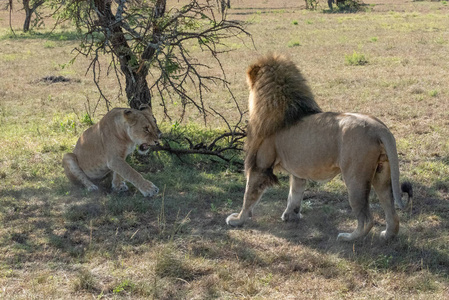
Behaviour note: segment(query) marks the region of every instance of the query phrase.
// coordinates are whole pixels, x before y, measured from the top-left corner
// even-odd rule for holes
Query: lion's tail
[[[399,206],[399,208],[404,209],[404,204],[402,200],[401,192],[408,194],[408,198],[407,205],[413,196],[413,192],[412,185],[408,182],[404,182],[401,186],[399,179],[400,175],[399,166],[399,161],[397,151],[396,142],[394,137],[390,131],[387,129],[381,134],[380,139],[385,147],[386,152],[389,162],[390,167],[391,177],[392,190],[395,204]]]

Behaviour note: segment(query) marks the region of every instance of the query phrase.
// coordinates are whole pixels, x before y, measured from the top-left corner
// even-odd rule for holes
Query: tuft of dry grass
[[[62,154],[72,149],[81,132],[107,112],[101,101],[95,111],[99,94],[87,69],[89,62],[81,57],[71,64],[72,50],[78,43],[76,33],[68,23],[49,34],[52,20],[46,20],[47,26],[27,35],[20,34],[23,11],[13,13],[13,24],[17,37],[10,36],[7,11],[0,12],[0,298],[11,299],[306,299],[363,299],[444,299],[449,294],[449,223],[447,218],[449,203],[449,86],[447,53],[449,49],[448,6],[442,2],[375,0],[365,6],[366,12],[350,13],[329,13],[323,3],[322,11],[305,11],[297,1],[256,0],[252,1],[231,1],[230,19],[247,23],[247,30],[253,34],[255,48],[236,39],[228,42],[228,46],[238,50],[221,55],[222,63],[239,105],[246,110],[248,92],[245,82],[245,70],[249,63],[269,51],[286,52],[302,70],[323,110],[360,112],[375,115],[388,125],[396,137],[400,157],[401,179],[412,181],[415,194],[412,205],[400,212],[401,228],[397,238],[384,244],[378,235],[386,227],[383,212],[375,195],[370,196],[375,224],[373,230],[365,239],[349,244],[335,242],[338,232],[352,229],[356,222],[350,211],[344,184],[339,177],[326,184],[310,183],[304,200],[303,219],[296,223],[283,223],[280,219],[288,193],[288,178],[281,174],[281,186],[268,190],[254,212],[253,220],[238,229],[226,227],[224,220],[229,213],[240,209],[245,186],[244,175],[226,166],[214,165],[198,158],[184,158],[184,162],[164,154],[130,158],[129,162],[165,192],[146,200],[130,184],[130,192],[121,195],[111,194],[109,183],[103,183],[99,192],[91,193],[71,185],[65,177],[61,165]],[[232,120],[238,117],[232,109],[233,101],[221,86],[212,86],[206,100]],[[103,74],[102,82],[105,92],[115,106],[126,106],[125,98],[116,96],[119,89],[114,77]],[[346,65],[345,56],[355,51],[367,56],[370,63],[357,66]],[[175,122],[164,118],[156,97],[153,104],[162,128],[169,130]],[[182,124],[199,131],[198,114],[192,108]],[[190,53],[206,64],[211,60],[193,46]],[[49,76],[64,76],[71,81],[51,83],[42,79]],[[225,125],[211,116],[206,127],[215,129]],[[172,102],[171,110],[180,109]]]

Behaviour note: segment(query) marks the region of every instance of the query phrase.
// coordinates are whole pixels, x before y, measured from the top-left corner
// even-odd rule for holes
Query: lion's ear
[[[253,65],[249,67],[247,71],[247,83],[250,87],[251,89],[254,84],[257,78],[257,76],[261,68],[259,65]]]
[[[132,114],[132,110],[128,109],[127,108],[124,112],[125,117],[126,116],[130,116]]]

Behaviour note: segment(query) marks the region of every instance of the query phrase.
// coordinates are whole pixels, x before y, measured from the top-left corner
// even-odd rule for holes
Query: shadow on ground
[[[35,261],[73,264],[85,262],[87,254],[97,253],[112,260],[131,254],[123,249],[165,242],[179,238],[185,241],[191,255],[211,259],[237,259],[240,263],[268,268],[273,272],[322,272],[324,276],[340,276],[343,272],[339,264],[330,259],[323,259],[323,254],[331,254],[346,260],[363,264],[368,268],[404,272],[413,272],[425,268],[435,274],[449,276],[449,257],[446,251],[441,251],[441,236],[449,233],[447,193],[443,190],[443,196],[439,196],[434,187],[425,187],[413,182],[415,197],[412,207],[400,212],[402,227],[398,237],[388,242],[381,241],[378,233],[386,227],[383,212],[376,200],[372,200],[372,210],[375,220],[374,228],[367,237],[354,243],[342,243],[335,241],[339,231],[352,231],[356,223],[355,218],[350,212],[345,193],[329,193],[314,188],[306,194],[303,220],[286,224],[279,219],[285,206],[288,189],[286,182],[281,187],[269,190],[255,210],[254,218],[242,228],[230,228],[224,223],[228,213],[240,211],[244,190],[244,182],[224,179],[217,187],[217,173],[209,177],[207,172],[190,172],[187,179],[167,174],[150,174],[154,182],[165,182],[159,195],[150,199],[142,197],[132,186],[129,192],[119,195],[110,192],[106,183],[97,193],[88,193],[81,188],[72,186],[62,177],[55,181],[54,188],[28,188],[14,187],[0,191],[2,222],[6,233],[0,239],[2,261],[10,268],[18,268]],[[295,247],[299,252],[297,256],[286,250],[282,255],[267,255],[262,242],[254,243],[249,238],[253,233],[275,238],[274,244],[266,247]],[[189,181],[181,186],[179,180]]]

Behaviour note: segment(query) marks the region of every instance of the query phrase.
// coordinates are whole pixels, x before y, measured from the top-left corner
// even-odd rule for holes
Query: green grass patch
[[[84,291],[93,292],[99,290],[97,286],[97,281],[94,275],[88,270],[83,269],[78,272],[78,273],[76,281],[74,282],[73,289],[76,292]]]
[[[302,45],[301,44],[300,41],[296,40],[292,40],[288,42],[287,46],[290,48],[294,47],[298,47]]]
[[[437,97],[438,95],[438,91],[436,90],[430,90],[429,92],[429,96],[433,97]]]
[[[4,34],[0,36],[0,40],[32,40],[34,39],[50,41],[78,41],[82,39],[82,35],[76,31],[71,31],[51,32],[51,33],[35,31],[32,30],[26,33],[20,32],[16,32],[15,34],[11,32]]]
[[[50,49],[55,48],[56,45],[55,42],[51,41],[46,41],[44,44],[44,48],[46,48]]]
[[[363,53],[359,53],[355,51],[350,55],[346,54],[345,57],[345,61],[347,65],[354,66],[362,66],[368,64],[368,61]]]

